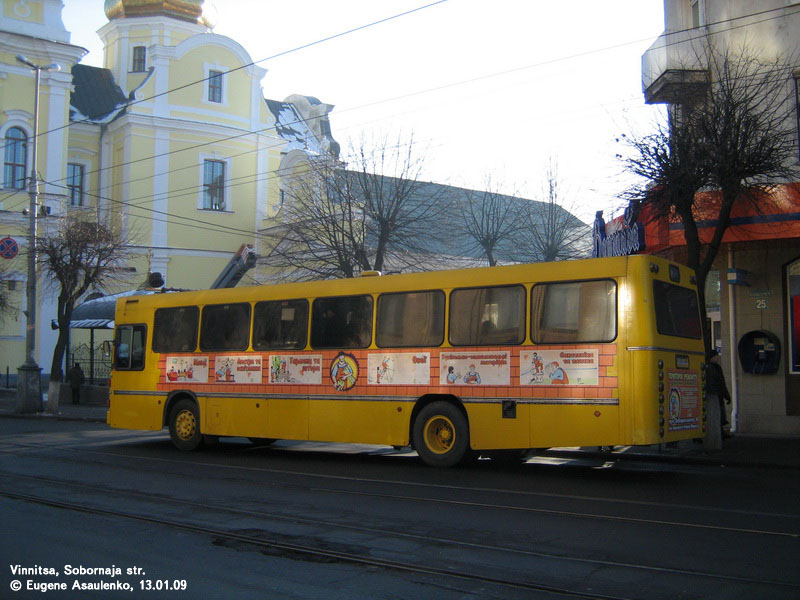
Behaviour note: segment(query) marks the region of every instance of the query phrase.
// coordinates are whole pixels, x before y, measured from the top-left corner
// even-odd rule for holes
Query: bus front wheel
[[[169,423],[169,429],[172,442],[178,449],[185,450],[195,450],[201,445],[203,438],[200,429],[199,412],[196,403],[190,400],[182,399],[175,404],[170,412]]]
[[[422,408],[414,421],[413,434],[414,447],[422,460],[429,465],[439,467],[451,467],[463,461],[469,454],[469,429],[466,417],[456,406],[448,402],[436,401]]]

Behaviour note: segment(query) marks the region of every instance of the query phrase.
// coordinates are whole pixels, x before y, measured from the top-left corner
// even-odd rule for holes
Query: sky
[[[333,137],[341,143],[343,157],[363,139],[414,139],[414,151],[425,160],[421,179],[483,190],[489,178],[498,191],[542,200],[547,162],[556,162],[565,205],[589,223],[597,210],[604,210],[607,219],[621,210],[620,196],[633,181],[616,158],[620,133],[647,130],[658,117],[658,108],[645,105],[641,88],[641,56],[663,31],[663,0],[575,0],[556,2],[543,0],[249,0],[214,0],[217,33],[235,39],[267,73],[262,83],[265,96],[279,101],[294,93],[313,96],[335,107],[330,116]],[[63,20],[74,44],[90,50],[82,63],[102,67],[102,45],[96,31],[106,23],[102,0],[64,0]]]

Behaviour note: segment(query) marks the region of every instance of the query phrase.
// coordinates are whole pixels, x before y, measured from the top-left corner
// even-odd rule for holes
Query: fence
[[[92,384],[106,384],[110,376],[111,366],[111,357],[103,353],[103,345],[99,344],[92,347],[88,344],[82,343],[71,349],[70,358],[67,369],[71,368],[76,362],[80,365],[85,374],[87,383]]]

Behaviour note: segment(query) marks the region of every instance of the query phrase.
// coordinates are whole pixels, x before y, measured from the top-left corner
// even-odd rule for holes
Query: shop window
[[[788,305],[789,325],[788,337],[789,341],[789,366],[792,374],[800,374],[800,258],[792,263],[789,264],[786,271],[787,283],[786,287],[788,295],[787,301]]]

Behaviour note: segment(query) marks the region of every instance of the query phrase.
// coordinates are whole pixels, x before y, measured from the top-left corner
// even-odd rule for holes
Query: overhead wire
[[[525,66],[493,73],[470,79],[434,87],[350,108],[338,112],[337,114],[358,110],[377,105],[431,92],[501,76],[562,61],[569,60],[615,49],[647,40],[643,39],[623,43],[563,57],[559,57]],[[447,0],[436,2],[365,25],[354,28],[341,33],[318,40],[236,68],[227,72],[232,72],[262,62],[342,36],[386,21],[442,3]],[[153,160],[174,154],[178,152],[186,151],[237,139],[246,136],[261,133],[270,129],[269,127],[253,131],[248,130],[244,132],[210,141],[197,144],[181,149],[159,154],[105,167],[101,170],[117,168],[149,160]],[[732,18],[708,24],[704,27],[712,27],[744,19],[749,19],[778,11],[784,11],[783,6],[739,17]],[[132,180],[121,182],[110,187],[120,185],[128,185],[132,182],[144,180],[173,173],[178,170],[200,168],[196,163],[175,169],[171,169],[165,173],[160,173]],[[754,25],[771,19],[784,18],[785,13],[752,23],[746,23],[729,28],[726,31]],[[126,201],[119,201],[108,198],[104,199],[146,211],[146,207]],[[689,40],[679,40],[675,42],[666,43],[663,47],[675,44],[684,43],[698,39],[706,38],[709,34],[705,33]],[[162,93],[157,95],[162,95],[200,83],[207,79],[202,79]],[[252,152],[263,151],[275,146],[269,146],[246,151],[228,158],[246,155]],[[694,28],[665,33],[664,36],[671,36],[690,31]],[[171,197],[175,197],[174,192],[182,192],[182,189],[168,191]],[[184,188],[197,191],[200,186],[193,186],[189,188]],[[137,103],[151,99],[157,96],[153,96],[135,102]],[[301,123],[303,119],[299,119],[288,125]],[[87,172],[87,176],[99,172],[99,170]],[[152,201],[153,196],[149,195],[138,199],[148,198]],[[178,215],[170,215],[176,218],[186,218]],[[282,145],[286,142],[281,140],[276,145]],[[18,192],[12,192],[9,197],[13,197]],[[722,33],[724,31],[717,31],[712,34]],[[258,178],[257,174],[253,174],[251,177]],[[52,185],[57,185],[56,182],[48,182]],[[80,121],[70,123],[67,127]],[[799,11],[795,11],[788,14],[794,14]],[[44,131],[41,135],[48,133]]]

